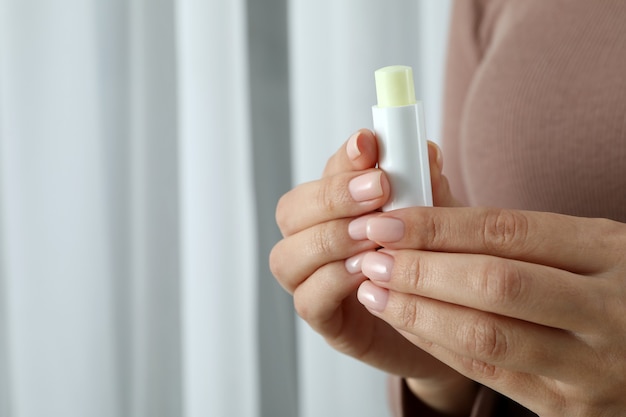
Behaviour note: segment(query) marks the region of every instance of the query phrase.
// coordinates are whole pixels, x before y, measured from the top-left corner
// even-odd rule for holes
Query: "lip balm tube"
[[[432,206],[433,204],[423,106],[421,102],[416,102],[412,67],[399,65],[381,68],[375,72],[375,79],[378,104],[372,107],[374,130],[378,139],[379,153],[379,167],[387,174],[391,187],[391,195],[389,200],[383,207],[383,211],[387,211],[416,206]]]

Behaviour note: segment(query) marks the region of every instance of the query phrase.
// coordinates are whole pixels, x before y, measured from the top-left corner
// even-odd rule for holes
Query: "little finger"
[[[595,329],[601,324],[605,314],[603,301],[609,296],[603,288],[601,281],[551,267],[485,255],[434,252],[411,250],[382,250],[366,255],[362,265],[364,273],[378,285],[399,292],[418,295],[551,327],[580,332]]]
[[[329,263],[348,258],[361,252],[373,249],[377,247],[375,243],[365,239],[359,239],[359,227],[350,229],[351,223],[359,225],[359,219],[338,219],[313,226],[288,237],[280,241],[275,245],[270,254],[270,269],[281,285],[290,293],[321,266]]]

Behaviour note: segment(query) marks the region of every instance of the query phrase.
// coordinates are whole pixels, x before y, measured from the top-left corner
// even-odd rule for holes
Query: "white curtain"
[[[371,124],[370,107],[374,100],[372,72],[381,66],[406,62],[416,70],[418,93],[425,99],[431,137],[437,138],[448,1],[295,0],[0,0],[0,417],[227,416],[386,416],[384,375],[332,351],[294,315],[291,300],[273,280],[267,266],[267,255],[279,236],[272,217],[277,198],[293,185],[318,176],[327,157],[354,129]]]

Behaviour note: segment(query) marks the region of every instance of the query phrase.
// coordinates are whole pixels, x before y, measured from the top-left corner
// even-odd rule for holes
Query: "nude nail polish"
[[[373,280],[380,281],[388,281],[391,279],[391,275],[394,263],[394,259],[392,256],[379,252],[372,252],[366,254],[363,258],[361,265],[361,268],[364,275]]]
[[[349,139],[347,143],[346,150],[346,152],[350,160],[356,160],[361,154],[361,152],[358,145],[358,141],[360,134],[360,132],[355,132]]]
[[[379,214],[369,214],[357,218],[351,221],[348,226],[348,233],[351,239],[357,241],[367,240],[367,224],[368,220],[372,218],[377,216]]]
[[[345,260],[345,267],[347,271],[351,274],[361,273],[361,269],[362,261],[365,255],[365,253],[361,253],[351,257]]]
[[[388,290],[379,287],[369,281],[364,281],[358,289],[357,296],[358,300],[366,307],[371,310],[378,312],[383,312],[388,302],[389,294]]]
[[[405,230],[405,226],[403,221],[399,219],[391,217],[374,217],[376,218],[369,219],[367,223],[366,230],[367,238],[376,242],[396,242],[400,240],[404,237]]]
[[[372,172],[367,173],[352,179],[349,183],[349,191],[353,199],[358,202],[366,201],[381,197],[383,195],[383,191],[381,183],[381,175],[382,171],[377,170]]]

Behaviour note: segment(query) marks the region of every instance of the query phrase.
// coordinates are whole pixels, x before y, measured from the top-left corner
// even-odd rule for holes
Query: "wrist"
[[[455,417],[468,417],[472,410],[479,387],[478,383],[463,377],[458,377],[451,379],[445,380],[406,378],[406,384],[412,394],[416,396],[422,402],[433,410],[446,416]]]

